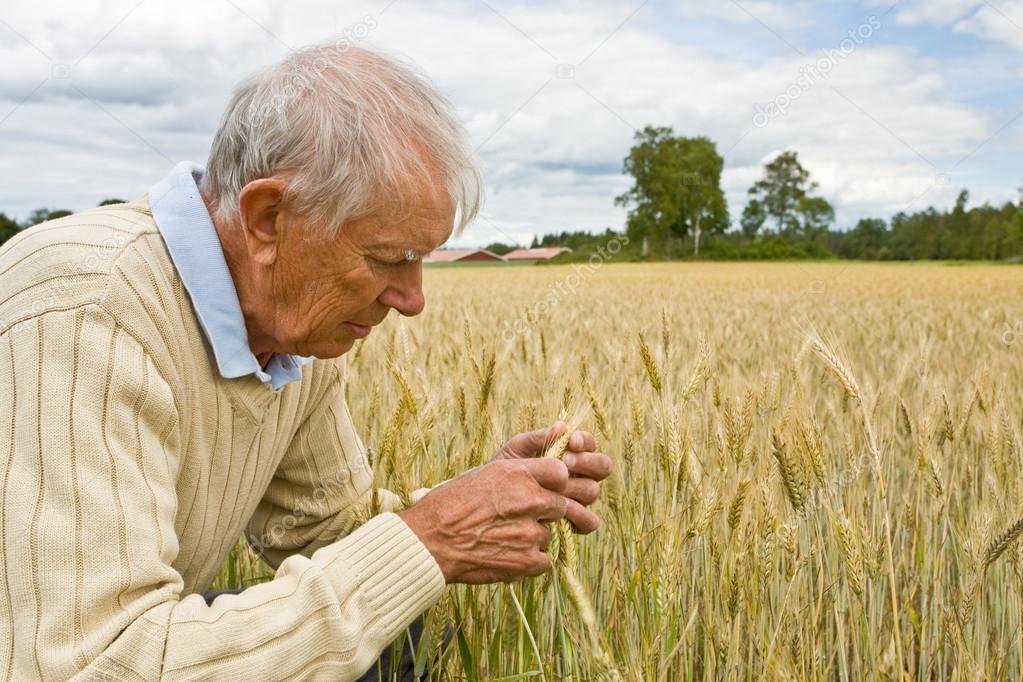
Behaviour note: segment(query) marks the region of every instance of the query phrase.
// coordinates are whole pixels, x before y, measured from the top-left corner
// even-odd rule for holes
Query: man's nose
[[[397,278],[391,282],[379,298],[380,302],[398,311],[401,315],[410,317],[420,314],[425,307],[425,296],[422,290],[420,266],[416,265],[416,274]]]

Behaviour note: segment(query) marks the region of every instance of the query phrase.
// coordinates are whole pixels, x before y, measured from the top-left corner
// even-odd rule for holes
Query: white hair
[[[482,179],[473,159],[467,136],[451,105],[413,66],[342,42],[315,46],[298,51],[240,84],[234,92],[214,139],[201,186],[202,194],[212,202],[216,218],[229,222],[237,218],[239,193],[249,181],[278,175],[289,181],[285,198],[294,209],[336,234],[346,220],[381,211],[399,215],[409,210],[410,192],[416,181],[441,182],[455,211],[455,228],[458,233],[478,214],[483,196]]]

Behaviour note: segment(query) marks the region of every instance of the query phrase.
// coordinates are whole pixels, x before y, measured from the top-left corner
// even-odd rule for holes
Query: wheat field
[[[347,399],[382,486],[401,493],[438,482],[485,461],[509,435],[564,419],[579,419],[617,464],[595,508],[605,522],[589,537],[556,534],[554,572],[516,585],[452,588],[428,616],[417,658],[435,679],[494,680],[822,680],[1020,679],[1023,674],[1023,496],[1023,269],[1006,266],[827,264],[604,264],[593,266],[429,268],[425,272],[426,312],[415,319],[391,319],[350,353]],[[217,580],[222,587],[247,585],[270,575],[240,544]]]

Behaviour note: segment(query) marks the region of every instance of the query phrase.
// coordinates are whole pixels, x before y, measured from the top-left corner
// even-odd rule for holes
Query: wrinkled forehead
[[[362,243],[368,248],[380,250],[403,250],[410,249],[420,256],[424,256],[444,244],[452,235],[456,213],[453,203],[443,191],[413,195],[400,204],[381,211],[367,223],[359,236]]]
[[[444,241],[450,235],[454,224],[456,208],[448,186],[434,173],[427,178],[410,185],[407,192],[404,191],[403,204],[393,217],[394,221],[411,229],[429,231],[434,237],[439,233],[445,234]]]

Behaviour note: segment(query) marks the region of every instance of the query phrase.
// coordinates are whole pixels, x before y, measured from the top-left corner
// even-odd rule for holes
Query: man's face
[[[276,314],[273,335],[284,352],[322,358],[337,357],[350,350],[355,340],[365,337],[393,308],[406,317],[419,314],[425,305],[422,283],[421,257],[442,245],[450,236],[454,220],[454,211],[443,192],[430,188],[417,193],[408,215],[398,218],[371,216],[346,222],[337,237],[324,236],[324,231],[305,225],[302,216],[288,214],[284,219],[285,238],[281,240],[272,278]],[[406,253],[416,254],[414,260],[407,260]]]

